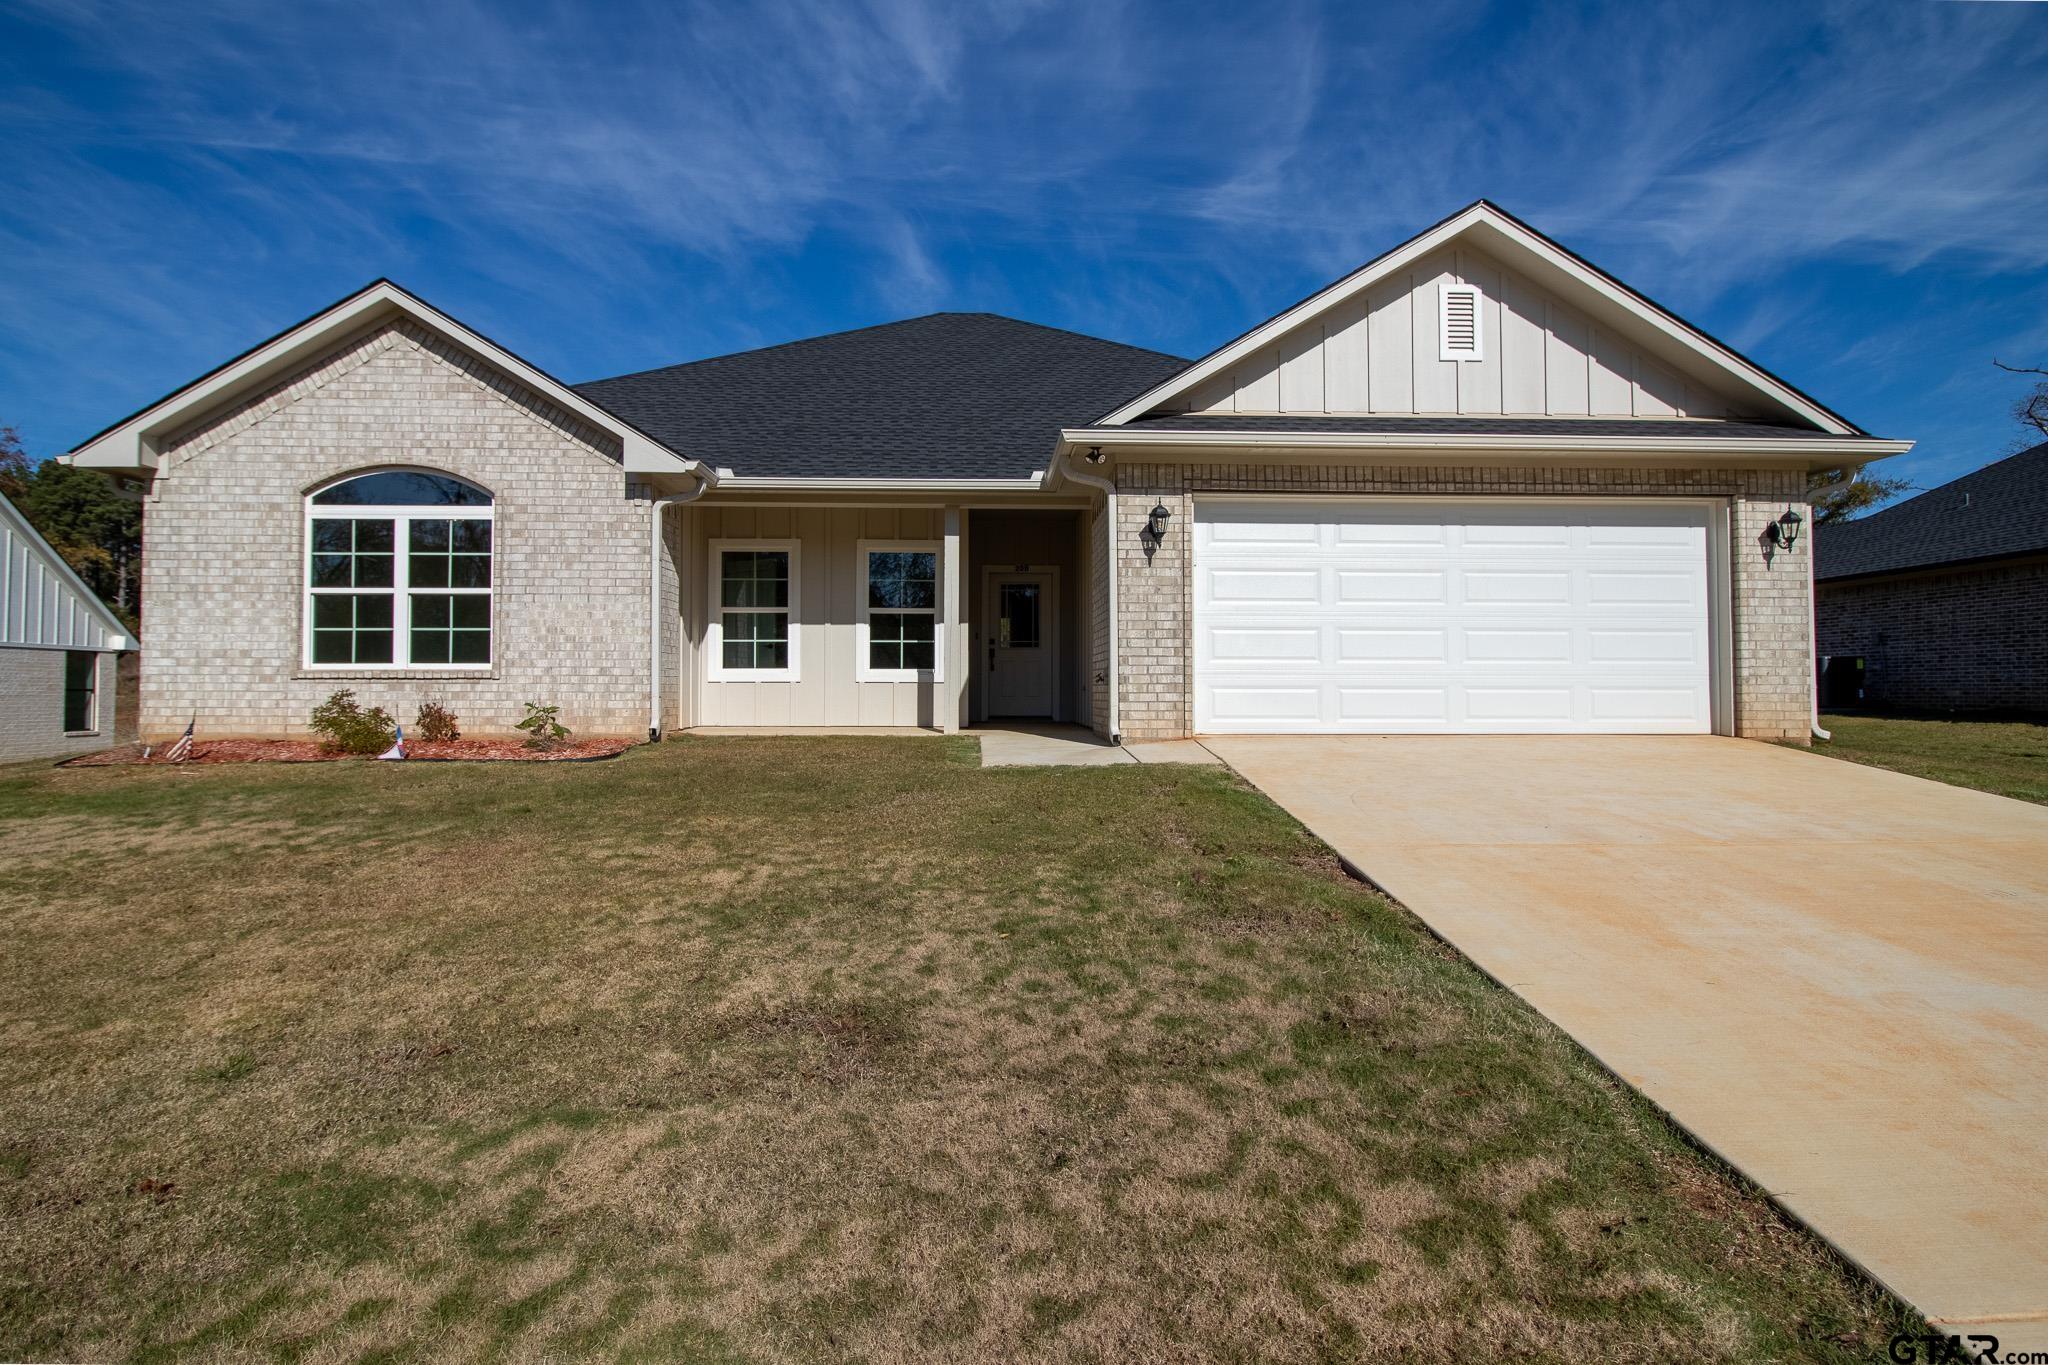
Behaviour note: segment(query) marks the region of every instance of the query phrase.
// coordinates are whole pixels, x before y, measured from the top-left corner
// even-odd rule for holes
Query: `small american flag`
[[[190,757],[196,723],[196,715],[188,724],[187,728],[179,739],[166,751],[165,761],[176,763],[184,762]]]
[[[390,749],[379,756],[379,760],[403,760],[406,756],[404,747],[405,743],[403,735],[402,724],[396,726],[396,741]]]

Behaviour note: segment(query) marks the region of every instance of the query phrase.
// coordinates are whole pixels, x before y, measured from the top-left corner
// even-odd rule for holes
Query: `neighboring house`
[[[2048,713],[2048,442],[1858,520],[1827,526],[1817,537],[1818,653],[1862,658],[1865,662],[1864,706],[1910,710]]]
[[[10,502],[0,496],[0,762],[55,757],[107,747],[114,742],[116,682],[119,651],[135,648],[123,625]]]
[[[1196,362],[986,314],[940,314],[572,387],[386,282],[376,283],[91,439],[68,459],[146,478],[144,604],[153,631],[142,699],[144,734],[296,731],[325,694],[345,686],[403,716],[431,697],[480,730],[508,726],[528,699],[561,704],[569,724],[589,733],[748,725],[960,727],[991,716],[1074,720],[1131,741],[1207,732],[1708,732],[1804,740],[1812,713],[1809,557],[1770,538],[1803,500],[1807,472],[1899,452],[1491,205],[1478,202]]]

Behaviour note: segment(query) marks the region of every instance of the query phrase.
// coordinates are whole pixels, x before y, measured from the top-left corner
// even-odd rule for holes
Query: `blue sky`
[[[1200,354],[1474,198],[1490,197],[1872,430],[1922,442],[1897,468],[1926,486],[2014,449],[2009,403],[2025,387],[1990,362],[2048,365],[2048,157],[2040,137],[2048,71],[2048,4],[1976,0],[1828,3],[1157,5],[1116,0],[985,5],[949,0],[754,0],[733,4],[603,4],[0,0],[0,423],[18,426],[32,454],[52,454],[381,274],[573,381],[941,309],[990,310],[1188,355]]]

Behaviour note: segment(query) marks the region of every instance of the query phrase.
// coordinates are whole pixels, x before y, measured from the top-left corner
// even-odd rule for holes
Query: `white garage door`
[[[1712,727],[1707,506],[1699,504],[1440,501],[1301,502],[1199,499],[1195,527],[1196,730],[1209,733],[1555,733],[1708,732]]]

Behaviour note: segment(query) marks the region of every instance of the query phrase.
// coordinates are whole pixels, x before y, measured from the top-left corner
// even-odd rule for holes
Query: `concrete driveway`
[[[1707,737],[1261,737],[1205,740],[1209,747],[1492,975],[1520,994],[1831,1242],[1949,1331],[1990,1330],[2010,1348],[2048,1346],[2048,955],[2048,808],[1753,742]]]

